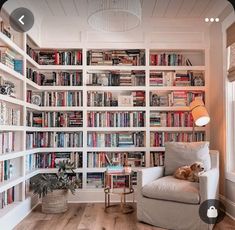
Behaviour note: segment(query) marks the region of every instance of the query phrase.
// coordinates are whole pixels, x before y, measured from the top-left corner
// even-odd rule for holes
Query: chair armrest
[[[138,187],[142,188],[144,185],[149,183],[161,177],[163,177],[164,173],[164,167],[162,166],[158,166],[160,167],[154,167],[142,169],[137,172],[137,181]]]
[[[201,199],[201,203],[206,200],[211,199],[218,199],[219,185],[219,169],[217,168],[211,168],[213,169],[209,170],[201,175],[199,177],[199,187]]]

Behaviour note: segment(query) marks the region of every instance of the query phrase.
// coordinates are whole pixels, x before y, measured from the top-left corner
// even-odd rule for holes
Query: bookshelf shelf
[[[80,70],[84,69],[82,67],[82,65],[39,65],[41,66],[37,69],[42,70]]]
[[[152,111],[190,111],[190,108],[188,107],[179,107],[181,106],[177,107],[170,106],[166,107],[161,107],[151,106],[150,109]]]
[[[72,91],[80,91],[84,89],[84,87],[82,86],[41,86],[35,83],[29,79],[26,79],[26,83],[31,87],[36,90],[41,91],[69,91],[67,90]]]
[[[25,102],[21,100],[14,98],[4,95],[0,94],[0,100],[3,101],[18,105],[23,106],[24,106]]]
[[[87,111],[145,111],[146,107],[87,107]]]
[[[130,130],[134,132],[135,131],[145,131],[146,129],[146,127],[87,127],[86,129],[87,131],[100,132],[115,132],[130,131]]]
[[[35,148],[26,150],[25,153],[26,155],[29,154],[49,152],[82,152],[83,150],[83,148],[72,148],[68,147],[66,148]]]
[[[39,174],[40,173],[40,169],[36,169],[34,170],[33,170],[29,172],[26,173],[25,178],[27,180]]]
[[[39,171],[37,172],[41,174],[44,173],[57,173],[58,171],[58,169],[56,168],[47,168],[45,169],[40,169],[36,170]],[[78,168],[73,170],[75,171],[73,172],[77,173],[81,173],[85,170],[83,169]]]
[[[40,111],[41,109],[41,107],[27,102],[25,102],[26,109],[27,108],[33,110]]]
[[[25,54],[26,59],[28,63],[29,63],[34,67],[38,69],[40,69],[40,65],[32,59],[29,55]]]
[[[43,111],[53,111],[51,112],[60,111],[80,111],[84,108],[82,107],[62,107],[64,106],[58,107],[53,107],[39,106],[29,103],[26,102],[25,104],[27,108],[32,109],[30,110]]]
[[[24,156],[25,155],[25,151],[17,151],[19,152],[14,152],[3,154],[0,155],[0,161],[8,160],[13,159]]]
[[[89,72],[89,70],[95,71],[93,70],[115,70],[113,71],[118,70],[128,71],[135,70],[145,70],[148,68],[145,66],[119,66],[121,65],[117,66],[111,66],[113,65],[103,66],[92,65],[90,66],[86,66],[86,68]]]
[[[146,147],[97,147],[99,148],[95,147],[88,147],[86,148],[87,152],[135,152],[133,151],[140,152],[144,152],[146,151]]]
[[[15,202],[8,205],[3,209],[0,209],[0,218],[4,217],[6,215],[11,211],[15,209],[19,206],[20,206],[21,202],[17,201],[19,202]]]
[[[89,91],[93,91],[97,90],[102,91],[142,91],[146,90],[146,86],[86,86],[86,89]]]
[[[5,181],[1,183],[0,184],[0,193],[7,190],[8,189],[23,182],[25,180],[24,176],[20,176],[13,178],[9,180]]]
[[[81,127],[26,127],[26,131],[35,132],[76,132],[83,131],[83,128]]]
[[[175,71],[179,70],[180,72],[180,70],[193,71],[193,70],[200,71],[204,71],[206,70],[206,66],[149,66],[149,70],[164,71]]]
[[[164,152],[165,151],[165,147],[150,147],[150,151],[153,152]]]
[[[33,88],[33,89],[40,90],[40,86],[29,79],[26,78],[26,84]]]
[[[8,126],[0,125],[0,130],[7,131],[24,131],[25,129],[25,127],[23,126]]]
[[[150,127],[150,131],[155,132],[161,131],[162,132],[192,132],[193,128],[194,127]],[[203,127],[195,127],[195,131],[205,131],[205,128]]]
[[[106,168],[87,168],[86,171],[89,172],[93,173],[98,172],[105,172],[106,170]]]
[[[205,91],[206,89],[206,87],[204,86],[187,86],[185,87],[181,86],[183,87],[175,86],[162,86],[164,87],[158,86],[149,86],[150,91]]]
[[[72,91],[79,91],[83,90],[84,87],[82,86],[41,86],[35,83],[28,79],[26,79],[26,83],[31,87],[36,90],[41,91],[69,91],[67,90]]]

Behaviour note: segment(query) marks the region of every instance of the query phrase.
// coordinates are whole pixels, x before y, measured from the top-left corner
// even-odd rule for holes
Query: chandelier
[[[135,28],[140,25],[141,19],[141,5],[140,0],[88,0],[88,22],[91,27],[97,30],[108,32],[123,32],[131,30]]]

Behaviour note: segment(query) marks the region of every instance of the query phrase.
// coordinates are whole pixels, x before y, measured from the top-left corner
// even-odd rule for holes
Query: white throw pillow
[[[193,142],[189,143],[183,142],[167,142],[165,145],[165,175],[172,175],[175,171],[178,168],[186,165],[190,165],[197,161],[203,163],[204,165],[205,171],[209,170],[211,167],[211,161],[209,151],[209,142]]]

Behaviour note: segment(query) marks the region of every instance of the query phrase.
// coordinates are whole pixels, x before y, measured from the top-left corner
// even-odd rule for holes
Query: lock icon
[[[218,216],[218,212],[216,208],[214,207],[216,206],[210,206],[207,211],[207,217],[210,218],[217,218]]]

